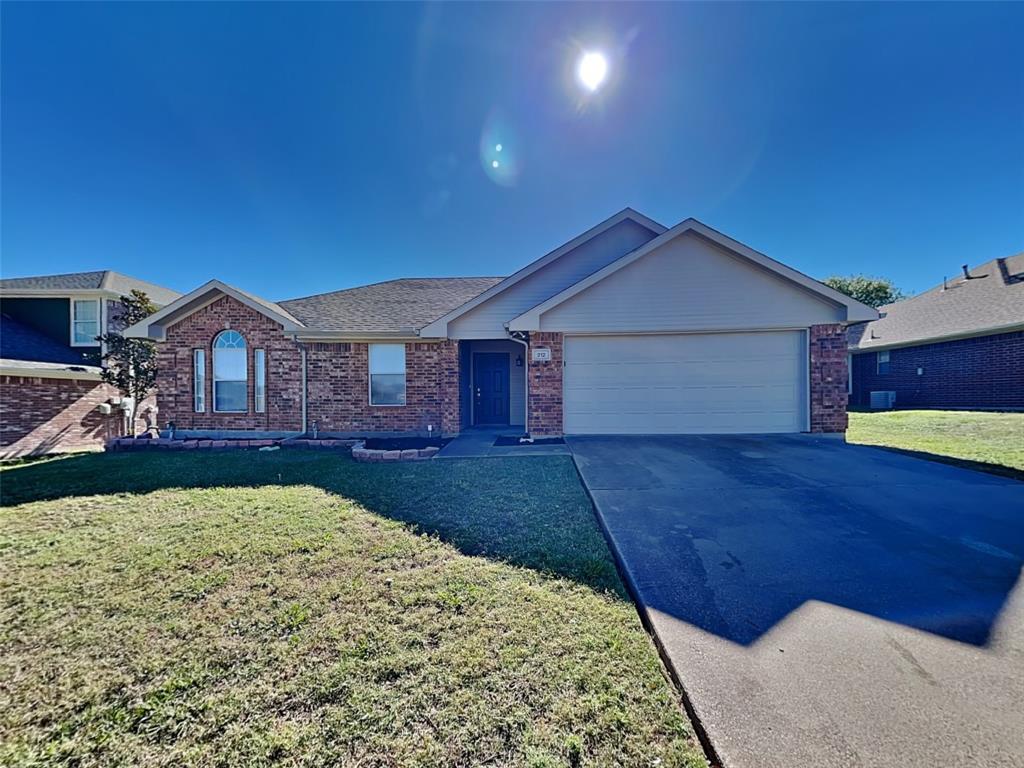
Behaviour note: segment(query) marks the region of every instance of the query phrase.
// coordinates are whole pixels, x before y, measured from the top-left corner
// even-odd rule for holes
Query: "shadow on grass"
[[[0,507],[50,500],[67,500],[94,495],[143,494],[162,490],[218,487],[311,486],[356,502],[368,511],[412,526],[415,530],[435,535],[467,555],[481,556],[573,580],[596,590],[626,598],[626,592],[569,457],[518,457],[510,460],[477,459],[388,464],[358,464],[342,453],[283,449],[277,452],[237,451],[218,453],[126,453],[81,455],[56,461],[10,467],[0,471]],[[125,499],[124,514],[131,514],[131,501]]]
[[[870,443],[853,442],[849,444],[879,449],[914,458],[921,459],[1009,478],[1024,482],[1024,471],[1006,465],[960,458],[947,455]]]

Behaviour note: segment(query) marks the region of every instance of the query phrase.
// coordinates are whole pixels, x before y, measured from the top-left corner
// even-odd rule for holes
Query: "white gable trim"
[[[420,329],[419,333],[421,337],[446,338],[449,323],[534,273],[569,252],[600,235],[625,220],[630,220],[660,236],[667,228],[630,208],[626,208],[542,257],[536,260],[514,274],[506,278],[461,306]]]
[[[877,311],[827,286],[716,231],[694,219],[690,218],[582,280],[511,320],[507,329],[514,331],[524,331],[539,330],[541,315],[670,241],[688,232],[692,232],[767,270],[783,277],[809,291],[835,304],[846,308],[846,323],[878,319]]]
[[[215,301],[223,295],[229,296],[237,301],[282,325],[285,332],[299,331],[305,328],[296,318],[276,311],[245,293],[218,280],[214,279],[185,295],[136,324],[124,330],[123,335],[132,338],[145,338],[160,341],[166,340],[165,329],[162,321],[193,302],[199,302],[179,317],[175,317],[170,324],[176,323]]]

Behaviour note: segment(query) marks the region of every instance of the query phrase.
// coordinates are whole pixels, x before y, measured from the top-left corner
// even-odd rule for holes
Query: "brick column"
[[[529,407],[527,417],[527,431],[534,435],[561,435],[563,428],[562,393],[563,359],[563,333],[531,332],[529,342],[530,349],[528,367]],[[539,347],[548,348],[551,353],[551,361],[534,362],[532,350]]]
[[[845,328],[841,324],[812,325],[809,332],[810,400],[810,432],[815,433],[844,433],[847,428],[848,375],[847,370],[847,337]]]
[[[438,395],[440,411],[440,428],[443,434],[458,434],[461,429],[461,394],[459,384],[459,367],[460,361],[458,341],[449,340],[438,343],[438,359],[437,363],[439,372],[438,389]]]

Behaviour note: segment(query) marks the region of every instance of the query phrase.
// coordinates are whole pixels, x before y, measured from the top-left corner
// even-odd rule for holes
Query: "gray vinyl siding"
[[[694,234],[686,234],[669,242],[543,314],[539,328],[545,331],[580,332],[681,331],[771,328],[804,328],[815,324],[839,322],[843,319],[842,309],[775,275],[732,255]]]
[[[525,426],[525,374],[526,370],[525,359],[523,367],[517,367],[515,363],[516,357],[525,355],[523,345],[508,340],[478,340],[469,343],[470,354],[478,352],[507,352],[510,356],[509,364],[510,378],[509,386],[510,400],[510,409],[509,413],[510,425]],[[472,363],[470,359],[469,364],[472,371]]]
[[[504,336],[504,324],[521,313],[535,306],[654,238],[656,234],[631,220],[624,220],[607,231],[572,250],[449,324],[448,332],[449,338],[500,338]]]

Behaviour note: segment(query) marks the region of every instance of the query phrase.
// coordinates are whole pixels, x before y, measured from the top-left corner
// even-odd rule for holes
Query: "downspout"
[[[307,431],[307,351],[304,344],[300,344],[301,360],[301,387],[302,391],[301,398],[301,418],[302,434],[305,435]]]
[[[523,345],[524,349],[523,361],[524,373],[524,396],[525,400],[524,423],[524,429],[528,438],[530,434],[529,423],[530,412],[529,407],[529,356],[528,332],[519,331],[509,331],[506,327],[506,332],[510,340]]]

